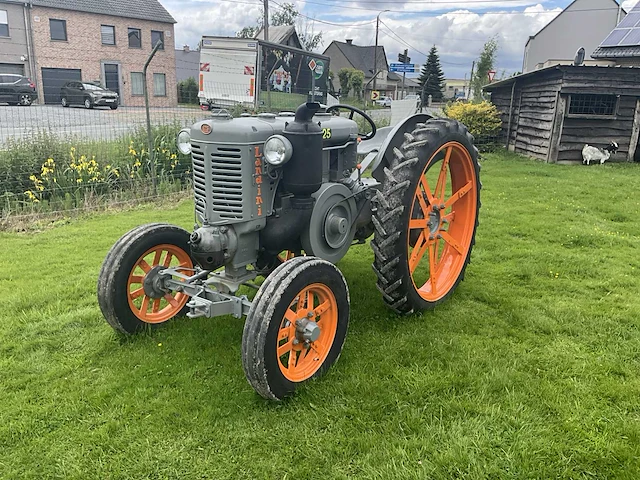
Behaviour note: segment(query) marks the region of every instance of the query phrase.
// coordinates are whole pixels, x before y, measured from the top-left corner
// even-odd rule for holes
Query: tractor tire
[[[434,307],[448,298],[463,278],[474,244],[480,206],[480,168],[477,149],[473,146],[473,138],[462,123],[448,119],[432,119],[418,126],[411,134],[406,134],[401,148],[394,148],[393,164],[384,170],[383,188],[377,192],[373,200],[374,215],[372,219],[375,230],[371,244],[375,257],[373,268],[377,276],[377,286],[387,306],[398,313],[405,314]]]
[[[97,290],[99,306],[107,322],[117,331],[127,334],[132,334],[149,327],[154,327],[186,312],[186,307],[189,297],[183,293],[169,292],[162,296],[158,295],[153,298],[144,291],[143,282],[149,271],[158,266],[184,267],[187,275],[193,267],[193,262],[189,254],[189,233],[184,229],[168,224],[154,223],[134,228],[117,241],[106,256],[99,275]]]
[[[306,256],[294,258],[283,263],[265,280],[255,297],[244,326],[242,345],[242,362],[246,378],[259,395],[267,399],[279,401],[292,394],[299,385],[324,374],[340,356],[347,332],[350,304],[347,284],[342,274],[333,264],[319,258]]]

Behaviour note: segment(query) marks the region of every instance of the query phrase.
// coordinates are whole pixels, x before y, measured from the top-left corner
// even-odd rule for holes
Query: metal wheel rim
[[[459,142],[448,142],[443,145],[432,155],[420,176],[413,196],[407,238],[408,267],[413,284],[419,294],[424,300],[433,302],[443,297],[453,288],[465,265],[470,247],[477,216],[477,181],[474,163],[468,150]],[[436,185],[432,185],[426,177],[431,168],[440,164]],[[428,278],[417,278],[419,270],[424,274],[424,267],[428,267]],[[412,247],[410,240],[412,232],[419,232],[418,238]]]
[[[61,102],[61,103],[63,107],[67,105],[67,101],[65,97],[62,97]]]
[[[306,286],[299,292],[289,306],[279,326],[277,350],[278,365],[283,376],[291,382],[301,382],[310,378],[318,371],[325,361],[333,345],[338,325],[338,310],[335,296],[329,287],[324,284],[317,283]],[[302,342],[296,344],[296,321],[303,319],[313,319],[322,330],[318,339],[309,343],[309,348]],[[307,313],[313,313],[310,318]]]
[[[155,266],[162,265],[166,267],[183,267],[187,269],[193,269],[193,263],[187,252],[177,246],[168,244],[160,244],[149,249],[139,257],[132,268],[127,281],[126,289],[128,304],[133,314],[141,321],[152,324],[164,322],[178,314],[186,304],[189,299],[188,295],[180,292],[169,292],[164,297],[153,299],[145,294],[143,283],[146,274]]]
[[[30,105],[31,101],[30,97],[28,94],[24,94],[20,96],[20,104],[24,106]]]
[[[91,103],[90,100],[86,99],[84,103],[85,108],[87,108],[87,109],[91,107]]]

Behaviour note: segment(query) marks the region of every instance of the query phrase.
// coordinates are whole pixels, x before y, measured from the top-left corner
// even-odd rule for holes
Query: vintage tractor
[[[371,236],[377,285],[387,306],[400,314],[431,308],[449,297],[462,278],[471,255],[480,204],[479,164],[472,137],[461,123],[417,113],[396,126],[379,129],[366,113],[345,104],[325,108],[317,103],[305,103],[296,112],[233,118],[223,110],[179,133],[178,146],[183,153],[191,153],[196,223],[192,234],[176,226],[156,223],[140,226],[125,234],[112,248],[103,262],[98,284],[98,302],[108,323],[121,333],[132,334],[146,326],[156,326],[186,312],[187,317],[246,316],[242,342],[243,369],[250,384],[265,398],[279,400],[292,393],[298,385],[324,373],[339,358],[347,332],[350,304],[347,282],[335,265],[354,243],[363,243]],[[360,134],[353,114],[358,114],[370,125],[371,133]],[[253,300],[238,292],[244,285],[258,290]],[[261,277],[266,279],[259,285],[254,282]],[[337,113],[348,110],[348,118]]]

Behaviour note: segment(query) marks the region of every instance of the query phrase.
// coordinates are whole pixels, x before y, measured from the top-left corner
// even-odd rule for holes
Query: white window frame
[[[153,76],[153,86],[154,96],[157,97],[166,97],[167,95],[166,80],[166,74],[164,73],[154,73]],[[163,80],[162,87],[163,85],[163,93],[158,93],[159,91],[158,89],[159,85],[156,80],[156,78],[162,78]]]
[[[115,46],[116,44],[116,29],[114,25],[110,25],[102,24],[100,27],[101,40],[101,44],[103,45],[110,46]],[[106,28],[111,29],[113,41],[113,43],[106,43],[105,40],[105,34],[102,30]]]
[[[144,76],[142,72],[131,72],[131,92],[132,96],[144,96]],[[136,85],[139,85],[139,91],[136,90]]]
[[[0,9],[0,25],[6,25],[6,35],[4,35],[0,33],[0,37],[6,38],[10,38],[10,33],[8,15],[8,11],[3,9]],[[2,19],[3,15],[4,13],[4,19],[3,17]]]

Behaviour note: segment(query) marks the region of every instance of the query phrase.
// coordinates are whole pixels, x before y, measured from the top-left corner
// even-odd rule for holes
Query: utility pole
[[[390,10],[384,10],[379,13],[376,18],[376,33],[375,37],[374,60],[374,66],[373,71],[374,75],[373,82],[373,90],[376,91],[376,81],[378,69],[377,68],[377,57],[378,39],[379,29],[380,15],[385,12]]]
[[[470,74],[468,90],[467,95],[467,100],[471,100],[471,93],[473,79],[473,75],[475,66],[475,61],[472,62],[471,74]]]
[[[404,99],[405,97],[405,86],[406,74],[406,70],[403,70],[402,91],[402,97],[400,98]],[[405,49],[404,52],[403,62],[401,63],[408,64],[410,60],[408,56],[408,49]]]
[[[268,33],[269,23],[268,2],[268,0],[263,0],[264,6],[264,14],[263,23],[264,39],[265,41],[269,41],[269,37]]]

